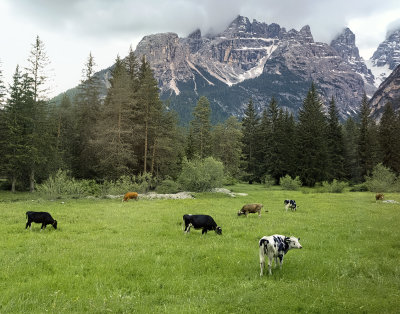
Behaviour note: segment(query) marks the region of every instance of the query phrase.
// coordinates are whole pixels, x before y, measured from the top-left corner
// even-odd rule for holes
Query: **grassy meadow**
[[[254,185],[239,184],[229,188],[249,195],[233,198],[225,194],[197,193],[195,199],[177,200],[141,200],[122,203],[120,199],[68,199],[49,201],[27,193],[15,194],[0,192],[0,313],[68,313],[72,312],[171,313],[302,313],[400,313],[400,204],[375,203],[374,194],[369,192],[348,192],[340,194],[316,193],[312,188],[294,192]],[[283,270],[273,269],[272,276],[259,277],[258,239],[275,233],[300,237],[303,250],[290,250],[284,260]],[[210,214],[224,231],[221,237],[213,231],[202,237],[201,230],[193,230],[185,236],[182,229],[182,215],[187,214]],[[39,224],[32,224],[32,231],[25,230],[25,213],[29,210],[50,212],[58,222],[58,231],[49,226],[42,232]],[[236,214],[243,204],[255,202],[264,203],[261,219],[253,214],[246,218]],[[285,212],[283,202],[285,198],[295,199],[299,207],[297,212]],[[400,201],[400,194],[386,194],[385,198]]]

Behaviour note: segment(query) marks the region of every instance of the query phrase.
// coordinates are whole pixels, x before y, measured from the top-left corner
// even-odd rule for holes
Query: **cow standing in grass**
[[[251,213],[258,213],[258,216],[261,217],[261,210],[263,206],[263,204],[246,204],[248,205],[244,205],[238,212],[238,216],[244,215],[247,217],[248,214]]]
[[[129,192],[125,194],[123,198],[122,202],[127,201],[130,199],[135,199],[137,202],[138,198],[138,193],[136,192]]]
[[[296,211],[297,207],[296,202],[293,200],[284,200],[284,203],[286,211],[290,208],[292,211]]]
[[[263,272],[265,265],[265,255],[269,256],[268,257],[268,267],[269,275],[273,275],[271,269],[273,260],[275,257],[275,268],[278,264],[279,259],[280,268],[282,269],[283,259],[284,255],[291,249],[294,248],[301,249],[302,247],[299,242],[300,238],[292,237],[287,237],[283,235],[273,235],[271,236],[265,236],[260,239],[259,244],[260,268],[260,276],[263,276]]]
[[[217,226],[217,225],[212,217],[208,215],[196,215],[186,214],[183,216],[183,220],[185,225],[185,233],[189,233],[190,232],[190,228],[192,227],[196,229],[202,229],[202,234],[206,234],[208,230],[214,230],[217,234],[221,235],[222,231],[221,227]]]
[[[41,229],[41,230],[45,229],[48,224],[50,224],[55,228],[53,229],[57,229],[57,221],[53,219],[51,215],[47,212],[39,212],[27,211],[26,213],[26,217],[28,220],[26,224],[26,230],[29,227],[31,230],[31,223],[33,222],[42,224]]]

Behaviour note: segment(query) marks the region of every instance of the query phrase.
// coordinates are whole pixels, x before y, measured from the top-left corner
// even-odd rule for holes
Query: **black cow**
[[[193,227],[196,229],[202,229],[202,234],[206,234],[208,230],[214,230],[217,234],[221,235],[222,231],[221,227],[217,226],[217,225],[212,217],[208,215],[194,215],[186,214],[183,216],[183,220],[185,225],[185,233],[189,233],[190,232],[190,228]]]
[[[29,227],[31,230],[31,223],[33,222],[42,224],[41,229],[45,229],[48,224],[50,224],[55,228],[53,229],[57,229],[57,221],[53,219],[51,215],[47,212],[40,212],[26,211],[26,216],[28,220],[26,224],[26,230]]]

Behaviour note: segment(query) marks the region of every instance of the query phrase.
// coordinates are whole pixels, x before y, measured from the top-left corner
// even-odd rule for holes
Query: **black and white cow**
[[[292,211],[296,211],[297,207],[296,202],[293,200],[284,200],[284,203],[286,211],[290,208]]]
[[[183,216],[183,220],[185,225],[185,233],[189,233],[190,232],[190,228],[193,227],[196,229],[202,229],[202,234],[206,234],[208,230],[214,230],[217,234],[221,235],[222,231],[221,227],[217,226],[217,225],[212,217],[208,215],[194,215],[186,214]]]
[[[55,228],[53,229],[57,229],[57,221],[53,219],[51,215],[47,212],[40,212],[26,211],[26,216],[28,220],[26,224],[26,230],[29,227],[31,230],[31,223],[33,222],[42,224],[41,229],[45,229],[48,224],[50,224]]]
[[[278,260],[279,258],[280,268],[282,268],[283,258],[284,256],[290,249],[295,248],[301,249],[302,247],[299,242],[300,238],[292,237],[287,237],[283,235],[272,235],[270,236],[265,236],[260,239],[259,244],[260,268],[261,269],[260,276],[263,276],[263,272],[265,265],[265,255],[269,256],[268,257],[268,266],[269,274],[272,275],[271,267],[272,267],[273,258],[275,258],[275,268],[278,264]]]

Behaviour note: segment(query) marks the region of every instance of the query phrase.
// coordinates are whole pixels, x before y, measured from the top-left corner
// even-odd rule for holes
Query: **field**
[[[123,203],[119,199],[43,200],[26,193],[13,195],[0,192],[0,313],[62,313],[79,312],[102,313],[111,312],[138,313],[205,313],[400,313],[400,204],[376,203],[372,192],[348,192],[340,194],[317,193],[310,189],[293,192],[265,188],[259,185],[235,185],[231,190],[249,194],[233,198],[224,194],[198,193],[195,199],[179,200],[142,200]],[[259,277],[258,239],[275,233],[300,237],[303,249],[289,251],[284,260],[283,270],[273,269],[272,276]],[[187,213],[209,213],[223,229],[222,237],[212,231],[203,237],[198,229],[184,235],[182,229],[182,216]],[[25,214],[26,210],[49,211],[58,222],[58,231],[48,226],[43,232],[38,224],[33,224],[31,231],[25,229]],[[248,218],[235,215],[244,203],[262,202],[267,212],[262,211],[262,218],[250,214]],[[299,207],[297,212],[284,212],[283,200],[287,198],[295,199]],[[387,194],[384,198],[400,201],[400,194]]]

